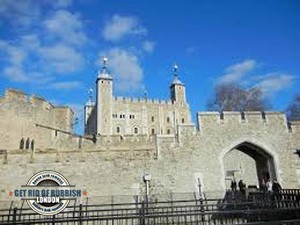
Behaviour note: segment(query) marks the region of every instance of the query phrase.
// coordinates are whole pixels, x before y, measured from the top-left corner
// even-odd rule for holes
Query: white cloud
[[[57,72],[60,73],[70,73],[78,71],[82,67],[84,59],[80,53],[73,48],[69,46],[62,44],[58,44],[54,46],[41,47],[39,51],[41,56],[45,59],[45,65],[49,66]]]
[[[57,82],[53,83],[48,86],[50,89],[65,90],[70,90],[80,88],[82,86],[81,82],[77,81],[66,81],[64,82]]]
[[[218,79],[218,83],[226,84],[227,83],[240,83],[247,84],[248,88],[259,87],[262,91],[263,95],[267,98],[272,97],[279,92],[289,87],[293,82],[295,76],[285,73],[281,73],[277,72],[258,75],[253,74],[254,72],[257,73],[256,68],[257,70],[257,62],[253,60],[246,60],[242,62],[228,67],[225,70],[226,73]],[[249,77],[249,72],[252,72],[251,77]]]
[[[135,17],[127,16],[114,15],[111,19],[111,20],[106,22],[104,29],[102,34],[105,40],[112,41],[116,42],[129,35],[145,35],[147,32],[147,30],[139,24],[138,20]]]
[[[257,85],[256,86],[260,87],[262,90],[265,96],[269,97],[280,91],[289,87],[292,83],[294,79],[293,75],[276,73],[271,73],[260,77],[261,79]]]
[[[40,1],[32,0],[0,0],[0,18],[6,19],[6,21],[14,26],[19,27],[19,26],[28,27],[37,25],[40,22],[45,10],[49,11],[54,9],[63,8],[67,7],[71,5],[73,1],[71,0],[44,0]]]
[[[41,44],[39,39],[37,35],[33,34],[28,34],[30,35],[25,35],[21,36],[21,47],[22,45],[23,49],[30,50],[35,50],[40,47]]]
[[[25,52],[22,48],[18,47],[16,47],[5,41],[0,40],[0,50],[7,55],[5,58],[7,62],[7,63],[6,67],[5,65],[2,72],[4,76],[8,78],[9,80],[17,82],[28,82],[29,80],[28,76],[26,74],[23,70],[23,63],[26,57],[26,53]]]
[[[12,45],[7,42],[0,40],[0,50],[3,50],[3,52],[6,52],[8,56],[8,58],[7,58],[11,65],[12,64],[14,66],[21,66],[26,56],[26,54],[24,50],[22,48],[16,47]]]
[[[245,75],[256,67],[257,63],[253,60],[246,60],[242,62],[228,67],[225,70],[225,75],[221,76],[218,80],[218,83],[226,83],[239,82]]]
[[[8,77],[10,80],[18,82],[28,82],[29,80],[29,78],[25,75],[24,71],[20,68],[15,66],[9,66],[11,67],[7,67],[3,70],[4,76]]]
[[[9,60],[12,65],[21,66],[26,56],[26,54],[21,48],[13,47],[9,47],[8,50]]]
[[[8,27],[15,34],[15,39],[10,37],[9,41],[0,39],[0,55],[1,67],[0,75],[14,82],[25,82],[36,85],[48,83],[52,89],[70,89],[78,88],[79,84],[77,81],[61,82],[62,76],[71,74],[81,70],[84,63],[84,58],[81,51],[86,45],[88,38],[85,33],[84,24],[79,16],[61,8],[69,7],[74,0],[41,0],[43,1],[27,0],[14,1],[8,0],[0,0],[0,18],[1,22],[0,26]],[[44,85],[39,86],[44,87]]]
[[[130,92],[138,90],[142,87],[143,71],[139,63],[138,57],[134,54],[124,49],[118,48],[113,48],[104,54],[109,58],[108,67],[110,71],[111,71],[112,75],[115,80],[117,91]]]
[[[62,41],[66,43],[78,46],[82,45],[87,41],[87,37],[83,31],[83,24],[82,22],[77,15],[75,15],[65,10],[59,10],[55,12],[55,13],[52,17],[44,21],[44,25],[46,29],[52,37],[57,38]]]
[[[0,19],[1,17],[6,20],[11,24],[15,26],[23,26],[27,27],[31,25],[36,21],[37,21],[40,16],[41,12],[40,5],[35,3],[37,2],[33,0],[11,1],[13,0],[1,0],[0,3]]]
[[[76,72],[80,70],[84,63],[84,58],[80,52],[75,48],[62,43],[51,46],[45,46],[41,45],[40,40],[36,35],[27,35],[21,37],[20,43],[13,45],[5,41],[0,40],[0,50],[3,55],[2,60],[4,63],[2,71],[3,75],[12,81],[19,82],[27,82],[36,83],[38,78],[41,83],[43,83],[49,80],[53,80],[53,76],[57,74],[68,74]]]
[[[154,49],[155,45],[155,43],[151,41],[146,40],[146,41],[143,42],[142,45],[143,50],[147,52],[148,53],[152,53]]]

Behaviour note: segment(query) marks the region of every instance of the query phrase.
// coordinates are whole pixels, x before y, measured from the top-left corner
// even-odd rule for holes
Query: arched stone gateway
[[[277,179],[274,158],[271,154],[259,146],[249,142],[243,142],[235,146],[225,153],[223,159],[223,164],[225,179],[225,184],[227,189],[229,190],[232,179],[234,179],[238,182],[241,178],[247,185],[254,185],[258,187],[269,179]]]

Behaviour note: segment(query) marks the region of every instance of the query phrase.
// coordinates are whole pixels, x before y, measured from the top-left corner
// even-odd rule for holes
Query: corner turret
[[[112,90],[113,80],[110,74],[108,73],[107,68],[107,63],[108,59],[104,56],[102,60],[103,64],[101,72],[98,72],[98,75],[96,83],[97,85],[97,92],[96,96],[97,96],[96,102],[97,116],[97,120],[96,133],[99,135],[111,135],[112,133],[112,115]]]
[[[170,84],[171,101],[175,104],[182,104],[180,105],[186,104],[185,83],[184,85],[179,79],[178,76],[178,68],[179,68],[177,64],[176,63],[173,67],[174,75],[174,79],[171,85]]]

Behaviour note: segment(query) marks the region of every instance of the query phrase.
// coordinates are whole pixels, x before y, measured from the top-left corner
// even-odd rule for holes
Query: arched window
[[[136,126],[134,129],[134,134],[138,134],[138,128]]]
[[[34,140],[32,140],[30,146],[30,147],[33,152],[34,148]]]
[[[154,116],[151,117],[151,122],[154,122]]]
[[[170,118],[168,116],[167,118],[167,123],[171,122],[170,121]]]
[[[151,130],[151,134],[154,135],[155,133],[155,129],[153,127]]]
[[[120,127],[118,127],[120,126],[116,127],[116,133],[120,133]]]
[[[29,149],[30,141],[29,137],[28,139],[27,137],[25,148],[28,149]]]
[[[167,134],[170,134],[170,129],[168,129],[167,132]]]
[[[23,137],[20,141],[20,146],[19,147],[20,149],[24,149],[24,143],[25,145],[24,141],[25,142]]]
[[[186,122],[185,121],[183,117],[182,120],[182,124]]]

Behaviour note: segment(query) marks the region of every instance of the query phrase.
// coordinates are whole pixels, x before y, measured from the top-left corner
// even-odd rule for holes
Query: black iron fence
[[[39,215],[28,208],[14,208],[0,211],[0,224],[14,224],[18,225],[31,224],[76,224],[80,225],[87,224],[103,224],[107,225],[112,224],[124,225],[135,224],[143,225],[162,224],[202,224],[208,225],[212,224],[216,225],[221,224],[288,224],[300,224],[300,190],[283,190],[279,193],[255,192],[248,193],[247,197],[242,195],[238,192],[229,192],[221,199],[199,199],[168,201],[144,201],[132,203],[91,205],[89,204],[76,204],[68,206],[64,211],[54,216],[45,216]]]

